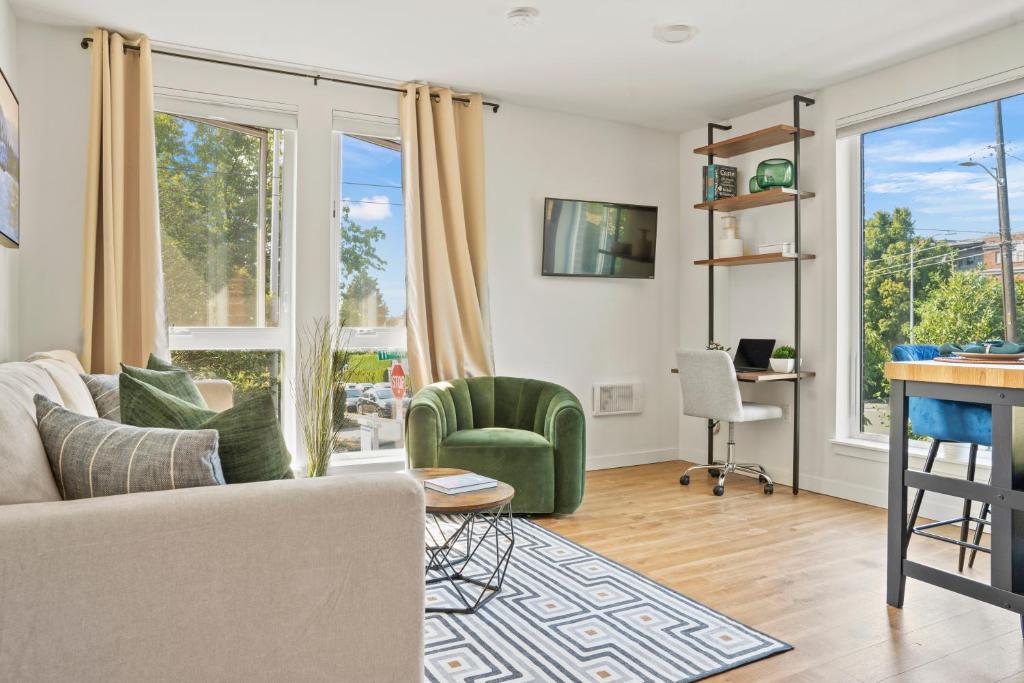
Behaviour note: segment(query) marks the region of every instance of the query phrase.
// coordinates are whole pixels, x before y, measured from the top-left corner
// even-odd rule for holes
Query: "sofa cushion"
[[[112,374],[84,374],[80,376],[85,383],[91,395],[99,417],[116,422],[120,422],[119,376]]]
[[[61,404],[68,409],[93,418],[98,415],[92,396],[81,377],[81,366],[76,357],[68,352],[47,352],[34,354],[30,358],[31,363],[43,368],[50,376],[59,391]]]
[[[213,430],[174,430],[137,428],[98,418],[83,416],[66,409],[38,394],[35,399],[39,431],[58,487],[65,500],[140,492],[224,484],[218,454],[218,433]]]
[[[49,374],[40,366],[25,362],[0,364],[0,454],[0,505],[9,504],[60,501],[60,495],[50,469],[45,450],[36,427],[36,413],[33,396],[39,393],[54,401],[60,401],[60,394]]]
[[[440,446],[439,459],[443,466],[464,469],[500,480],[511,485],[517,491],[512,503],[513,511],[552,510],[554,505],[554,459],[552,445],[542,436],[532,431],[507,428],[488,428],[460,430],[443,440]]]
[[[220,413],[200,408],[122,373],[120,384],[122,422],[126,424],[177,429],[216,429],[220,435],[219,451],[226,483],[237,483],[292,478],[291,458],[283,439],[273,398],[269,393],[240,403]]]
[[[178,368],[173,368],[169,370],[157,370],[134,367],[121,363],[122,374],[149,385],[200,408],[206,409],[207,405],[202,395],[194,382],[186,370]]]

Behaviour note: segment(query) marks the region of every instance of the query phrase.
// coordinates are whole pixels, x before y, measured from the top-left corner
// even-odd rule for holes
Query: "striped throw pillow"
[[[224,484],[218,449],[218,433],[214,430],[176,430],[135,427],[71,412],[41,395],[35,395],[35,402],[38,428],[58,489],[65,500],[138,492]]]
[[[91,395],[99,417],[116,422],[120,422],[120,399],[118,375],[110,374],[84,374],[80,376],[85,383]]]

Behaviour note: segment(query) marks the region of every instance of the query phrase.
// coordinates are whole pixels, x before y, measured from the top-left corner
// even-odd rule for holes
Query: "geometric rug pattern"
[[[515,519],[515,546],[501,593],[474,615],[428,614],[425,621],[426,637],[425,675],[427,680],[481,683],[575,681],[596,681],[601,683],[694,681],[792,649],[789,645],[746,626],[524,518]],[[457,604],[447,583],[428,586],[427,599],[429,605]]]

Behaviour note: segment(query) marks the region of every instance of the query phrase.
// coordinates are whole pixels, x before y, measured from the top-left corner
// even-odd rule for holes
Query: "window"
[[[1024,214],[1021,210],[1024,186],[1024,95],[1016,95],[861,135],[861,269],[859,383],[855,431],[868,435],[887,434],[889,425],[889,388],[883,373],[893,347],[904,343],[927,344],[960,343],[989,339],[1024,339],[1024,262]],[[1004,287],[1015,304],[1007,310],[1003,306]]]
[[[389,382],[394,366],[407,364],[405,316],[406,310],[404,208],[402,202],[401,148],[397,138],[346,132],[335,134],[337,247],[334,265],[337,318],[345,325],[350,350],[345,395],[345,430],[338,448],[341,452],[372,451],[401,447],[408,393],[400,402],[392,393]]]
[[[290,201],[285,190],[286,168],[290,168],[295,132],[228,121],[219,115],[206,117],[194,114],[195,106],[186,114],[159,112],[155,115],[164,286],[173,361],[199,377],[229,379],[234,385],[236,402],[270,390],[281,407],[283,366],[288,349],[287,258],[290,237],[285,204]]]

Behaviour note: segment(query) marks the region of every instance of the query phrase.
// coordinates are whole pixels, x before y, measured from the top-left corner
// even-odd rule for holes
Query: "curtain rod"
[[[248,69],[277,74],[312,79],[315,86],[321,81],[357,86],[405,94],[406,90],[395,87],[300,72],[249,64],[151,48],[151,53],[177,58]],[[88,49],[93,41],[92,37],[84,37],[80,44],[82,49]],[[494,113],[498,112],[500,104],[492,102],[484,101],[483,106],[491,108]],[[453,101],[469,104],[469,99],[462,97],[453,96]],[[138,46],[124,45],[126,50],[139,51]]]

